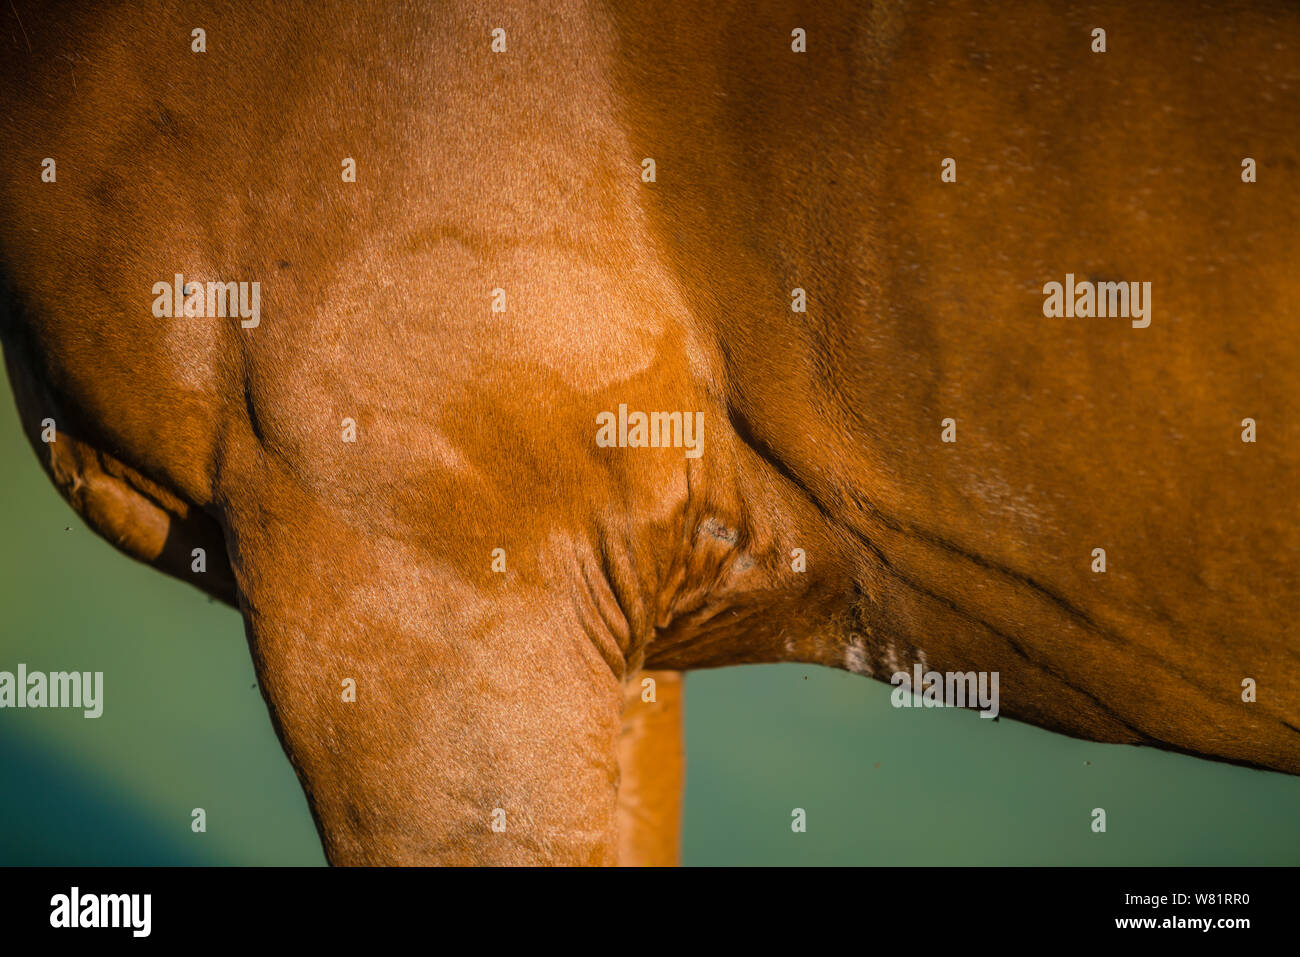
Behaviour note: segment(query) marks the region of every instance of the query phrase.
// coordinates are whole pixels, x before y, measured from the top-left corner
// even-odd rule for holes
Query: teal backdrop
[[[969,711],[892,709],[887,685],[839,672],[804,666],[754,666],[693,673],[686,682],[688,774],[683,853],[686,864],[1291,864],[1300,864],[1300,779],[1144,749],[1083,743],[1007,720],[988,721]],[[273,733],[253,672],[239,615],[193,589],[122,556],[91,532],[56,494],[22,435],[6,380],[0,406],[0,669],[104,671],[104,716],[90,721],[73,711],[0,709],[0,864],[186,864],[317,865],[325,863],[303,795]],[[1107,811],[1107,832],[1091,832],[1093,807]],[[190,830],[194,808],[206,810],[206,833]],[[794,808],[806,810],[806,833],[790,828]]]

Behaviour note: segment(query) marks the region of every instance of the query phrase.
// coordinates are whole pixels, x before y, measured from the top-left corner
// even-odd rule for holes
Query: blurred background
[[[783,664],[691,673],[686,684],[688,766],[683,861],[695,865],[734,864],[1300,864],[1300,779],[1143,749],[1083,743],[1006,720],[982,720],[972,711],[890,708],[888,685],[832,670]],[[173,864],[324,865],[324,859],[304,798],[276,739],[254,678],[240,617],[194,589],[123,557],[91,532],[53,490],[21,432],[7,380],[0,380],[0,669],[103,671],[105,709],[96,721],[74,710],[0,710],[0,864],[134,865]],[[1107,810],[1107,833],[1090,830],[1094,807]],[[191,811],[206,809],[207,833],[191,832]],[[807,832],[791,832],[793,808],[806,809]]]

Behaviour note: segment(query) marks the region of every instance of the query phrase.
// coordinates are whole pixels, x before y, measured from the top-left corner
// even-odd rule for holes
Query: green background
[[[972,711],[891,708],[887,685],[821,668],[787,665],[694,672],[687,680],[688,773],[683,854],[686,864],[1300,864],[1300,779],[1144,749],[1084,743],[1009,721],[982,720]],[[239,615],[191,588],[124,557],[90,531],[53,490],[22,435],[6,380],[0,408],[0,669],[104,671],[105,711],[96,721],[70,710],[0,710],[0,864],[324,864],[323,855],[299,785],[276,740],[254,678]],[[1090,831],[1092,808],[1107,810],[1107,833]],[[191,809],[207,811],[207,833],[191,832]],[[791,832],[791,810],[807,810],[807,833]]]

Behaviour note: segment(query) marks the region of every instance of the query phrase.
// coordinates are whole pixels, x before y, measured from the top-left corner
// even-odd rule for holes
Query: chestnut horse
[[[1300,8],[1283,3],[889,3],[651,0],[527,2],[14,3],[0,11],[0,267],[5,355],[24,426],[48,474],[83,519],[118,548],[239,607],[264,696],[333,863],[672,863],[681,787],[680,671],[748,662],[819,662],[923,692],[910,674],[997,676],[1001,714],[1089,740],[1147,745],[1292,773],[1300,772],[1300,641],[1297,637],[1300,258]]]

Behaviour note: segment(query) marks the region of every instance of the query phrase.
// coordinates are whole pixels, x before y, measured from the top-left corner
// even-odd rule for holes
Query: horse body
[[[4,66],[0,255],[9,302],[2,339],[23,422],[53,480],[90,524],[125,551],[239,606],[270,712],[334,862],[672,862],[681,772],[679,670],[754,661],[812,661],[888,680],[913,669],[999,674],[1002,714],[1094,740],[1145,744],[1300,773],[1300,680],[1288,612],[1297,592],[1295,296],[1297,12],[1267,7],[1181,20],[1177,5],[985,13],[971,6],[573,4],[544,12],[529,5],[279,4],[272,13],[15,8]],[[1044,316],[1044,283],[1149,282],[1148,319]],[[258,321],[153,313],[156,286],[259,282]],[[660,414],[664,442],[637,443],[626,410]],[[698,457],[670,438],[672,416],[703,423]],[[1090,51],[1092,26],[1108,28],[1108,52]],[[1244,156],[1259,161],[1259,182],[1240,181]],[[618,418],[613,444],[598,440],[603,416]],[[1257,443],[1240,441],[1245,417],[1260,424]],[[792,50],[791,29],[806,30],[808,53]]]

